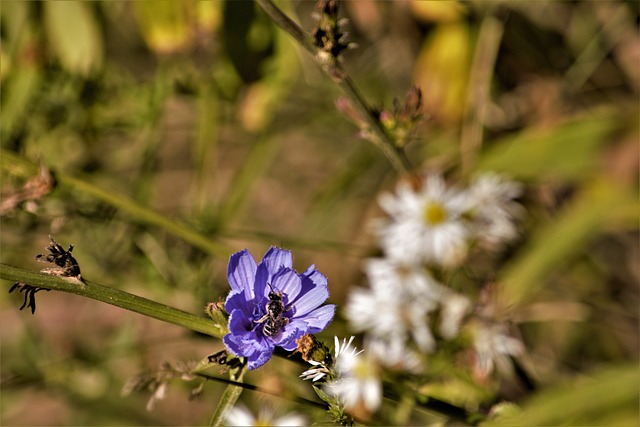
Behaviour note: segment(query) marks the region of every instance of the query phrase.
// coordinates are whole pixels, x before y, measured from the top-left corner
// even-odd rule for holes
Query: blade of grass
[[[538,229],[533,235],[530,243],[521,254],[503,269],[499,279],[503,307],[515,307],[527,302],[537,292],[541,291],[547,282],[546,277],[556,269],[566,265],[582,253],[594,237],[612,227],[626,227],[631,228],[637,225],[637,213],[631,214],[638,207],[638,199],[631,189],[617,187],[613,181],[595,180],[587,185],[581,194],[565,207],[555,220]],[[628,213],[626,217],[621,213]]]
[[[602,152],[604,145],[611,141],[611,135],[623,126],[626,120],[626,114],[606,109],[574,118],[549,128],[539,129],[527,129],[516,135],[506,137],[493,143],[482,155],[475,167],[479,170],[501,172],[520,179],[537,180],[567,180],[584,179],[592,176],[601,169]]]
[[[482,145],[484,124],[490,97],[490,85],[497,56],[505,26],[490,12],[483,18],[478,37],[469,79],[467,101],[461,134],[461,168],[464,174],[469,172],[475,163]]]
[[[225,203],[221,208],[218,220],[222,228],[238,213],[251,193],[250,190],[253,184],[261,178],[278,155],[280,147],[275,138],[263,138],[255,143],[248,156],[243,162],[241,168],[235,175],[231,186],[225,198]]]
[[[81,192],[119,209],[136,222],[160,228],[178,237],[212,255],[226,259],[232,251],[223,244],[215,241],[211,238],[201,234],[184,224],[160,214],[153,210],[138,203],[134,200],[125,195],[98,187],[84,180],[59,172],[55,172],[55,177],[58,185],[65,187],[76,192]],[[37,166],[9,151],[0,150],[0,166],[3,171],[29,177],[37,172]]]
[[[524,405],[523,410],[514,414],[510,414],[482,424],[483,427],[562,425],[632,425],[637,422],[638,408],[640,372],[636,363],[606,367],[587,378],[581,377],[550,388],[530,398]]]

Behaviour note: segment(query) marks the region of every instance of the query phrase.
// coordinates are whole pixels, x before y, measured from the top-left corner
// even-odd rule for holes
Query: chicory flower
[[[226,346],[233,355],[247,358],[249,370],[255,369],[265,364],[271,357],[276,345],[292,352],[297,347],[296,340],[306,334],[315,334],[325,329],[334,316],[335,308],[334,304],[322,305],[329,296],[327,278],[311,265],[302,275],[293,269],[291,252],[271,246],[258,265],[248,250],[240,251],[231,256],[228,268],[228,279],[231,289],[225,303],[225,309],[229,314],[229,333],[223,339]]]

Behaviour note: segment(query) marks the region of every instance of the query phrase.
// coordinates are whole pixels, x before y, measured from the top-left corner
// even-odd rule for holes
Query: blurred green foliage
[[[72,244],[85,277],[196,313],[226,295],[226,256],[245,247],[260,255],[272,244],[294,249],[298,269],[313,263],[329,277],[332,301],[340,304],[352,285],[361,282],[360,261],[377,253],[366,224],[377,215],[376,194],[392,188],[397,177],[381,153],[357,137],[357,130],[333,106],[339,92],[308,57],[249,1],[28,2],[5,0],[0,7],[0,131],[2,182],[1,262],[37,269],[32,257],[43,250],[51,233],[64,245]],[[372,105],[388,107],[415,82],[423,87],[425,121],[406,150],[418,170],[443,170],[453,179],[466,179],[473,170],[497,170],[525,182],[527,215],[520,240],[488,263],[479,281],[496,281],[503,316],[514,321],[528,349],[522,364],[536,387],[523,387],[516,377],[475,383],[460,361],[436,357],[424,391],[468,408],[486,410],[499,401],[514,401],[518,406],[498,405],[488,425],[628,425],[638,420],[639,287],[638,200],[638,2],[514,2],[347,1],[343,10],[359,48],[345,53],[345,66]],[[166,360],[200,359],[223,345],[149,319],[68,295],[40,294],[36,316],[16,311],[20,301],[4,292],[0,304],[2,351],[0,425],[180,425],[206,423],[224,388],[209,383],[202,398],[187,402],[189,385],[178,384],[153,412],[145,411],[147,396],[119,397],[125,379]],[[249,378],[286,399],[246,391],[246,397],[286,409],[290,395],[313,397],[290,361],[277,359]],[[309,31],[313,2],[281,2],[285,11]],[[40,166],[51,171],[57,185],[29,193],[24,186]],[[420,425],[433,419],[418,410],[400,418]],[[349,335],[345,323],[339,317],[326,334]],[[320,409],[296,408],[322,417]]]

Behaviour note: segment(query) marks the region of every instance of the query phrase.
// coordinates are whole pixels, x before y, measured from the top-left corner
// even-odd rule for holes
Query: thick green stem
[[[0,263],[0,278],[12,283],[19,282],[42,288],[71,293],[103,302],[131,311],[173,324],[198,332],[218,338],[222,338],[227,331],[227,325],[217,325],[211,319],[197,316],[187,312],[123,291],[88,281],[81,282],[74,278],[49,275],[22,269]]]
[[[229,384],[226,388],[212,417],[209,424],[211,426],[224,426],[226,422],[226,418],[229,412],[235,405],[243,390],[241,386]]]

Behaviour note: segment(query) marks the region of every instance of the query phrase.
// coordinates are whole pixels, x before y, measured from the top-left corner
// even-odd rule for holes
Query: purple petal
[[[229,314],[235,310],[242,310],[248,318],[251,314],[251,308],[247,302],[245,296],[244,292],[239,290],[234,290],[236,291],[231,291],[227,297],[225,304],[225,309]]]
[[[281,347],[288,351],[292,351],[297,348],[296,339],[301,337],[305,333],[308,328],[308,326],[306,322],[302,320],[294,320],[284,327],[282,332],[279,338],[274,344]]]
[[[255,296],[257,301],[261,301],[263,296],[267,297],[270,290],[266,283],[271,283],[273,273],[269,271],[268,264],[260,263],[257,268],[256,277],[254,287]]]
[[[223,337],[223,341],[225,345],[230,352],[236,356],[241,357],[248,357],[252,355],[257,351],[256,347],[252,345],[251,341],[248,341],[237,335],[228,334]]]
[[[329,293],[326,287],[317,286],[300,296],[297,300],[293,302],[295,309],[295,317],[298,318],[308,313],[312,310],[318,307],[324,303],[329,296]]]
[[[294,351],[297,347],[297,345],[296,340],[303,336],[304,334],[303,332],[299,331],[298,330],[297,334],[293,335],[289,341],[280,344],[278,345],[287,351]]]
[[[303,274],[303,276],[308,277],[312,282],[318,286],[324,287],[328,287],[328,281],[326,277],[321,273],[315,269],[315,265],[311,265]]]
[[[293,268],[292,256],[290,251],[285,250],[275,247],[271,247],[265,254],[262,260],[261,259],[261,264],[266,264],[269,271],[273,274],[280,270],[282,268]]]
[[[241,356],[239,353],[240,349],[238,345],[235,341],[234,339],[235,337],[231,334],[226,334],[223,338],[223,342],[229,351],[230,352],[236,356]]]
[[[299,275],[295,271],[288,269],[280,271],[273,279],[272,286],[273,290],[282,292],[283,294],[287,296],[287,301],[290,302],[294,300],[300,292],[302,287]],[[264,291],[267,292],[268,297],[268,290]]]
[[[229,262],[227,278],[230,285],[233,290],[244,290],[248,299],[253,299],[254,294],[253,289],[257,266],[255,261],[247,249],[245,249],[232,255]]]
[[[259,368],[271,359],[273,351],[273,346],[269,349],[265,349],[261,351],[256,351],[255,353],[248,357],[248,369],[253,370]]]
[[[333,318],[335,311],[335,305],[329,304],[318,308],[305,316],[301,319],[307,322],[309,326],[306,333],[314,334],[319,332],[326,328]]]
[[[252,331],[255,326],[248,316],[240,309],[236,309],[230,313],[229,322],[229,329],[232,334],[237,335],[244,335]]]
[[[228,334],[223,337],[223,342],[229,351],[236,356],[240,357],[244,357],[243,354],[245,351],[246,347],[240,339],[239,341],[237,337],[231,334]]]

